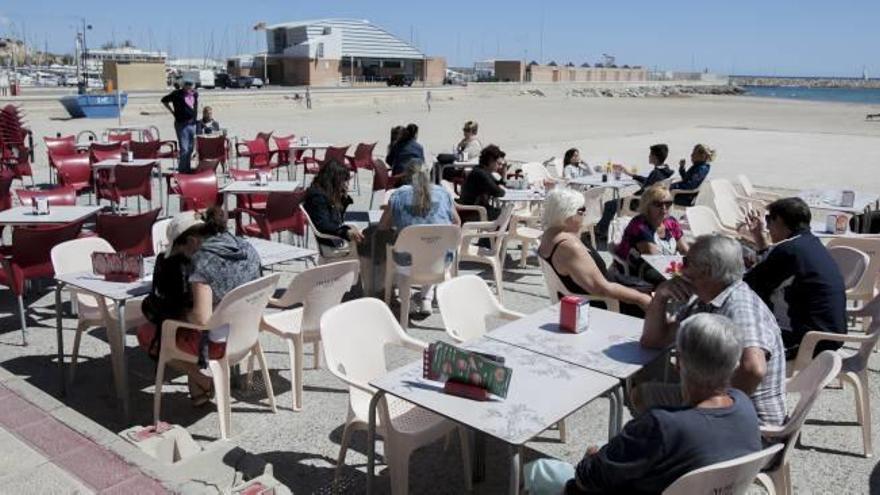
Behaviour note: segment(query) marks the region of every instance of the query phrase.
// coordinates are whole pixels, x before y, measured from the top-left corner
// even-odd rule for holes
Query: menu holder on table
[[[125,253],[96,252],[92,254],[92,262],[93,272],[98,275],[102,275],[106,281],[117,282],[132,282],[143,277],[144,273],[144,259],[143,255],[132,255]]]
[[[589,312],[590,308],[588,299],[576,296],[566,296],[561,299],[560,316],[560,321],[559,325],[562,330],[572,333],[580,333],[586,331],[589,325]]]
[[[423,375],[426,379],[445,382],[444,392],[449,394],[482,401],[489,400],[489,393],[505,399],[508,391],[513,370],[505,366],[503,357],[496,356],[465,350],[447,343],[438,341],[430,345],[423,353]]]

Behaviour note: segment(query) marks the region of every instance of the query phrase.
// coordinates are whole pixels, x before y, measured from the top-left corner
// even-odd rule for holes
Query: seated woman
[[[673,183],[670,187],[671,190],[695,190],[699,188],[709,173],[711,168],[710,162],[714,160],[716,153],[714,150],[702,144],[698,144],[693,148],[691,156],[692,166],[685,170],[685,160],[681,160],[679,164],[679,173],[681,177],[681,181]],[[686,194],[679,194],[675,196],[675,204],[681,206],[691,206],[696,196],[695,192]]]
[[[181,213],[171,221],[168,231],[171,244],[168,249],[157,257],[151,294],[144,300],[143,309],[149,322],[138,330],[139,344],[156,360],[160,349],[162,323],[167,319],[176,319],[200,325],[207,324],[215,307],[229,291],[260,276],[260,260],[254,248],[245,240],[234,236],[226,230],[228,219],[222,207],[216,206],[208,210],[203,221],[192,212]],[[209,341],[207,332],[178,328],[175,341],[180,349],[198,358],[198,364],[171,361],[171,365],[187,374],[191,397],[195,405],[205,404],[213,396],[212,379],[199,371],[207,366],[207,360],[221,358],[226,349],[223,344]]]
[[[303,205],[316,230],[321,233],[338,237],[356,243],[363,242],[364,236],[356,227],[343,223],[345,211],[354,202],[348,194],[348,184],[350,177],[350,170],[340,163],[333,161],[322,167],[307,190]],[[342,243],[327,239],[317,238],[317,244],[339,248]]]
[[[397,175],[402,173],[406,164],[412,159],[426,160],[425,159],[423,146],[417,141],[419,129],[416,124],[410,122],[402,131],[399,137],[393,145],[387,158],[388,164],[392,169],[392,175]]]
[[[586,175],[590,175],[593,173],[589,166],[584,162],[581,159],[578,148],[571,148],[566,151],[564,155],[562,169],[562,178],[571,180],[570,179]]]
[[[405,171],[404,185],[396,190],[392,195],[380,221],[379,228],[383,230],[394,228],[398,232],[411,225],[423,225],[427,224],[438,225],[460,225],[461,221],[455,209],[453,200],[449,192],[443,186],[432,184],[423,162],[412,159],[407,165]],[[433,286],[423,287],[423,292],[413,305],[422,313],[431,313],[431,306],[433,299]],[[395,253],[395,263],[400,266],[407,266],[412,262],[408,253]],[[454,253],[450,253],[449,261],[451,264]]]
[[[481,151],[479,159],[479,165],[468,174],[462,187],[459,202],[464,205],[472,205],[481,206],[486,209],[488,219],[493,220],[498,217],[500,210],[490,203],[492,198],[503,197],[505,193],[504,182],[503,178],[505,173],[506,164],[505,160],[506,154],[496,145],[490,144]],[[477,218],[466,218],[465,221],[473,221]],[[498,174],[502,179],[496,178],[493,174]]]
[[[583,195],[570,189],[558,189],[550,193],[545,200],[543,220],[544,232],[537,254],[548,263],[568,290],[573,293],[613,298],[621,301],[621,312],[629,314],[640,314],[650,304],[651,296],[620,284],[609,281],[605,263],[594,249],[585,245],[579,237],[581,231],[582,217],[585,211]]]
[[[463,131],[464,137],[458,144],[456,148],[457,154],[461,154],[465,161],[473,160],[478,158],[482,149],[482,145],[477,137],[478,129],[478,123],[473,121],[468,121],[464,124]]]
[[[682,228],[676,219],[668,214],[673,203],[669,190],[661,185],[654,185],[646,190],[640,199],[640,214],[632,219],[624,231],[622,239],[615,251],[617,258],[627,263],[633,273],[638,273],[654,286],[664,281],[662,274],[658,274],[641,259],[639,255],[665,255],[686,254],[689,246],[684,242]]]
[[[680,387],[687,402],[682,406],[654,408],[627,423],[621,432],[601,448],[589,447],[583,459],[574,467],[560,461],[542,459],[525,467],[526,487],[534,494],[540,486],[541,493],[563,493],[571,495],[608,493],[645,494],[659,494],[681,476],[699,468],[744,456],[761,450],[762,443],[757,414],[752,401],[745,393],[730,387],[730,381],[739,362],[743,346],[739,330],[731,320],[721,315],[703,313],[684,320],[677,334],[676,345]]]

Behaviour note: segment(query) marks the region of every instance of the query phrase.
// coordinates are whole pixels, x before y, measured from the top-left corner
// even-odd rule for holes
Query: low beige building
[[[495,77],[501,82],[571,83],[572,82],[638,82],[647,81],[647,70],[641,67],[585,67],[526,64],[522,61],[509,61],[496,60],[495,65]]]
[[[150,62],[104,61],[103,66],[103,79],[106,84],[112,84],[112,88],[124,91],[139,91],[164,90],[168,87],[164,61]]]

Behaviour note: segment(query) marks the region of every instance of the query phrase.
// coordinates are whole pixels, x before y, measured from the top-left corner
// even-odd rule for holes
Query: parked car
[[[229,83],[229,87],[234,88],[250,88],[255,87],[259,89],[263,87],[264,84],[261,78],[250,76],[241,76],[237,77],[231,77]]]
[[[216,73],[214,78],[215,82],[215,87],[224,89],[232,86],[231,85],[231,77],[226,73],[220,73]]]
[[[386,82],[388,86],[397,86],[401,87],[404,86],[411,87],[414,81],[413,77],[405,74],[395,74],[390,76]]]

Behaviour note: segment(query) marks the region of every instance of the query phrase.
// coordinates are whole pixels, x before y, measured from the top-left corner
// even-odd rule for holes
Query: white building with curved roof
[[[353,19],[318,19],[313,20],[279,23],[265,27],[268,51],[267,62],[270,82],[284,84],[330,86],[358,82],[382,81],[395,74],[405,74],[417,81],[426,80],[430,85],[442,82],[446,67],[445,59],[428,57],[415,47],[367,20]],[[262,60],[256,59],[255,64],[261,64]]]

